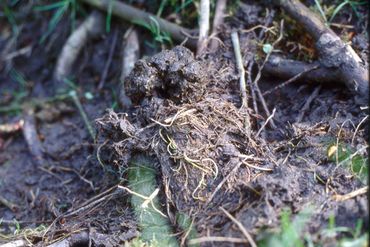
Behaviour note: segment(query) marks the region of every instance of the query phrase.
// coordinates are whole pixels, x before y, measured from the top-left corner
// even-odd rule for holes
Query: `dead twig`
[[[301,122],[304,116],[305,112],[309,109],[310,105],[312,102],[318,95],[320,91],[321,87],[321,85],[315,88],[315,89],[309,97],[307,98],[305,103],[303,107],[300,112],[299,116],[297,117],[296,122]]]
[[[359,196],[367,193],[368,191],[368,186],[364,186],[366,187],[361,188],[344,195],[334,195],[333,198],[334,200],[339,201],[343,201]]]
[[[357,133],[358,133],[360,126],[368,119],[369,115],[368,115],[364,117],[357,126],[354,133],[352,138],[351,143],[352,147],[354,145],[354,141]]]
[[[236,57],[236,62],[239,74],[240,79],[239,80],[239,86],[242,97],[242,105],[248,108],[248,101],[246,85],[245,78],[245,72],[243,64],[239,41],[238,35],[239,34],[235,31],[231,33],[231,38],[234,49],[235,59]]]
[[[273,111],[269,117],[268,115],[268,117],[264,123],[258,131],[256,135],[256,139],[259,135],[264,129],[270,120],[272,120],[273,116],[274,117],[276,110],[276,108],[274,108]]]
[[[257,246],[250,234],[248,232],[242,224],[226,210],[222,207],[220,207],[221,211],[223,211],[227,217],[235,223],[246,238],[251,246],[253,247],[257,247]]]
[[[300,78],[306,73],[316,69],[319,68],[319,65],[313,65],[311,66],[305,70],[297,74],[288,80],[275,87],[274,88],[267,91],[262,94],[265,96],[272,93],[273,92],[284,87]]]
[[[200,2],[199,15],[199,36],[197,46],[197,51],[196,53],[197,57],[201,56],[205,49],[207,45],[208,39],[209,24],[210,12],[210,1],[208,0],[201,0]]]
[[[73,90],[73,91],[70,92],[70,95],[74,103],[78,109],[81,116],[82,117],[86,127],[90,135],[95,142],[95,132],[92,126],[91,125],[90,120],[89,120],[87,115],[83,108],[83,107],[77,95],[77,92]]]
[[[261,102],[266,115],[269,116],[271,115],[268,108],[264,98],[259,88],[258,83],[261,77],[262,71],[270,56],[272,52],[274,47],[280,42],[283,37],[284,29],[284,21],[282,20],[280,24],[280,34],[277,40],[272,44],[272,48],[270,52],[266,55],[266,57],[264,61],[260,67],[258,72],[252,84],[255,88],[257,92],[257,94]],[[272,119],[269,122],[272,127],[275,128],[277,127]]]
[[[231,237],[213,236],[209,236],[205,237],[197,238],[189,240],[189,245],[196,245],[207,242],[220,242],[239,243],[248,243],[248,241],[244,239]]]
[[[100,90],[103,88],[108,72],[113,56],[114,51],[116,46],[118,34],[118,32],[119,31],[115,30],[113,36],[112,41],[109,52],[107,61],[104,68],[103,72],[101,76],[101,79],[98,85],[98,89]]]

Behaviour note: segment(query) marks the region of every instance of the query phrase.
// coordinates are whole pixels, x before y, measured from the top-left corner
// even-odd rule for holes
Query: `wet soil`
[[[199,236],[225,236],[244,238],[234,224],[219,208],[222,207],[233,215],[257,241],[262,231],[278,229],[282,211],[289,208],[294,215],[308,207],[313,207],[312,216],[306,230],[312,234],[313,240],[331,246],[336,241],[319,233],[327,227],[330,215],[335,215],[336,225],[354,229],[359,219],[364,221],[362,232],[368,231],[368,210],[366,194],[342,201],[335,200],[335,195],[344,195],[365,186],[364,181],[355,176],[347,166],[337,166],[336,162],[328,158],[328,148],[337,141],[358,151],[360,155],[367,156],[368,120],[363,121],[368,113],[342,85],[319,85],[301,81],[287,86],[274,92],[265,99],[270,109],[276,108],[274,129],[269,125],[257,136],[258,131],[265,119],[262,108],[257,113],[241,104],[236,66],[228,32],[233,28],[249,28],[263,22],[261,6],[245,9],[254,15],[237,14],[223,32],[224,46],[215,52],[196,59],[188,48],[178,46],[137,62],[133,71],[125,81],[126,92],[134,104],[130,109],[112,108],[117,101],[121,60],[121,43],[117,47],[104,89],[96,90],[110,47],[113,32],[88,43],[74,71],[76,87],[64,86],[58,89],[51,80],[53,68],[58,52],[67,38],[67,21],[63,21],[45,46],[38,44],[41,34],[32,32],[43,21],[38,18],[25,24],[14,49],[30,45],[33,52],[12,59],[11,63],[2,61],[0,68],[0,107],[12,106],[23,93],[27,94],[12,111],[0,112],[0,124],[16,122],[24,117],[23,111],[28,105],[34,107],[37,133],[42,146],[44,161],[40,164],[31,153],[32,143],[26,143],[22,133],[0,135],[0,194],[8,203],[0,203],[0,243],[7,243],[20,235],[12,235],[16,231],[43,227],[49,230],[30,233],[29,238],[36,246],[43,246],[78,232],[87,233],[92,246],[119,246],[140,234],[129,200],[129,194],[116,188],[116,184],[126,184],[128,162],[135,154],[144,153],[151,158],[158,172],[157,183],[161,191],[159,196],[173,226],[177,230],[174,215],[178,212],[185,213],[192,218]],[[71,99],[58,100],[47,104],[33,102],[42,102],[68,90],[75,90],[89,119],[94,120],[95,140],[91,137],[82,117]],[[245,63],[255,57],[258,45],[253,34],[243,33],[240,37]],[[272,78],[263,78],[260,84],[262,92],[282,82]],[[9,33],[1,32],[0,50],[5,50],[10,40]],[[18,83],[14,76],[14,69],[24,75],[26,84]],[[357,49],[364,51],[362,35],[355,40]],[[208,243],[201,246],[230,246],[230,243]],[[306,102],[316,89],[317,93],[309,106],[305,107]],[[85,92],[92,92],[93,100],[85,96]],[[186,233],[179,231],[177,236],[180,240]],[[0,25],[10,28],[3,20]]]

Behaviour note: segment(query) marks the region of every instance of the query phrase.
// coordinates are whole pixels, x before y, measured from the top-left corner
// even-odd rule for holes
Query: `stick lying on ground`
[[[139,10],[131,6],[118,1],[106,0],[79,0],[93,6],[99,9],[106,11],[109,9],[109,4],[114,5],[110,8],[112,9],[112,14],[126,20],[130,22],[140,20],[151,24],[151,20],[154,20],[159,24],[160,30],[169,33],[174,40],[181,42],[190,37],[186,35],[191,33],[191,30],[182,27],[151,14],[144,11]],[[196,46],[196,41],[189,39],[185,45],[195,49]]]
[[[346,44],[310,10],[304,5],[297,0],[281,0],[279,1],[274,1],[274,3],[283,8],[286,12],[306,29],[306,30],[316,42],[316,48],[319,54],[319,63],[322,68],[328,70],[328,72],[336,74],[336,79],[346,85],[348,89],[366,99],[368,98],[369,90],[369,83],[368,70],[363,62],[350,46]]]
[[[102,33],[104,25],[104,19],[102,14],[96,11],[95,11],[89,15],[89,16],[70,36],[64,46],[61,53],[58,58],[57,64],[55,68],[54,74],[54,78],[57,82],[61,82],[71,73],[72,67],[78,56],[78,55],[88,40],[92,38],[96,37]]]

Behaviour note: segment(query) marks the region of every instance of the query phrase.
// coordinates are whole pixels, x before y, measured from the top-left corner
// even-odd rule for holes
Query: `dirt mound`
[[[193,218],[199,234],[203,236],[210,233],[215,235],[241,237],[241,233],[235,232],[232,227],[232,222],[218,208],[222,207],[235,214],[237,219],[252,233],[256,234],[267,225],[272,227],[278,225],[280,215],[283,209],[288,207],[297,213],[309,205],[316,206],[326,203],[321,215],[311,222],[310,228],[313,232],[327,222],[330,212],[342,209],[356,211],[356,217],[360,217],[361,212],[366,212],[362,202],[358,206],[346,201],[342,207],[335,202],[327,203],[329,195],[322,193],[323,186],[316,181],[315,174],[329,183],[333,183],[341,193],[346,193],[361,185],[343,178],[350,174],[343,168],[335,169],[335,174],[330,171],[330,166],[317,167],[317,163],[328,162],[324,150],[325,136],[332,122],[304,126],[299,124],[294,125],[293,142],[298,144],[307,137],[312,145],[298,152],[295,146],[290,147],[285,139],[269,146],[273,151],[268,148],[265,139],[256,136],[256,130],[246,128],[246,118],[256,121],[248,108],[240,107],[239,95],[232,94],[233,76],[223,76],[226,81],[214,81],[211,76],[204,73],[205,68],[216,71],[211,61],[195,59],[190,51],[183,47],[177,47],[169,51],[164,51],[153,57],[137,62],[133,71],[126,80],[126,92],[136,105],[130,113],[117,113],[110,111],[103,117],[97,120],[100,138],[106,152],[111,154],[109,162],[116,164],[123,174],[132,156],[138,153],[145,153],[155,160],[156,168],[161,174],[160,185],[166,193],[161,196],[169,214],[173,212],[183,212]],[[314,151],[317,155],[308,162],[299,161],[299,155],[310,157]],[[340,223],[354,226],[355,222],[350,223],[347,219]],[[339,129],[334,126],[329,130],[335,133]],[[220,89],[226,85],[230,85],[226,90]],[[269,131],[269,136],[279,136]],[[298,153],[290,157],[292,151]]]

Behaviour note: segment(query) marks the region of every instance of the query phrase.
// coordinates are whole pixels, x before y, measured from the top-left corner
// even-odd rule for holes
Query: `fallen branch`
[[[332,70],[337,74],[339,81],[345,84],[350,91],[354,92],[367,100],[369,96],[369,82],[368,69],[365,64],[349,45],[345,44],[325,23],[304,5],[297,0],[282,0],[274,2],[281,7],[293,18],[304,27],[309,34],[316,42],[316,48],[319,54],[319,62],[321,67]]]
[[[123,3],[118,1],[106,0],[80,0],[80,1],[95,7],[104,11],[108,11],[110,3],[112,5],[111,10],[112,15],[114,15],[123,19],[130,22],[141,20],[149,24],[153,19],[159,24],[160,30],[169,33],[174,40],[181,42],[190,37],[186,34],[191,34],[191,30],[187,29],[158,17],[155,15],[142,11]],[[190,39],[186,41],[186,45],[192,48],[196,48],[196,44],[195,40]]]
[[[104,25],[104,19],[101,13],[96,11],[91,13],[87,19],[72,33],[63,47],[62,51],[58,58],[54,73],[54,79],[58,82],[63,82],[70,73],[72,69],[72,67],[78,56],[78,55],[89,39],[96,37],[102,33]]]
[[[320,66],[319,62],[309,63],[288,59],[283,58],[279,56],[272,56],[266,64],[263,70],[264,73],[270,75],[284,79],[289,79],[294,77],[298,75],[300,80],[307,80],[311,82],[328,83],[333,82],[333,83],[341,80],[339,70],[327,68]],[[268,91],[264,93],[264,94],[268,94]]]

